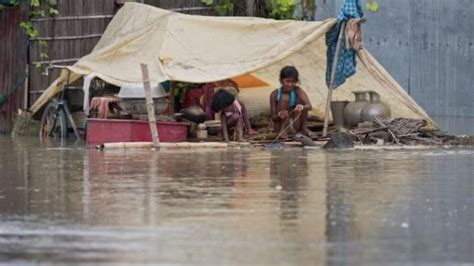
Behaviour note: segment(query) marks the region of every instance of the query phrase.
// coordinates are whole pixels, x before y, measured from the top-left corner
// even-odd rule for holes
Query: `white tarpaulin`
[[[91,53],[80,60],[69,69],[74,73],[71,80],[93,73],[102,79],[117,86],[142,82],[140,63],[146,63],[150,71],[150,80],[154,83],[170,80],[199,83],[221,80],[245,74],[251,74],[271,85],[266,88],[244,89],[240,96],[252,111],[266,111],[269,107],[269,92],[277,87],[279,70],[286,65],[294,65],[300,72],[301,82],[300,86],[306,90],[315,109],[312,113],[321,116],[324,109],[327,87],[325,83],[326,55],[325,34],[335,23],[335,19],[329,19],[321,22],[285,21],[246,17],[212,17],[187,15],[168,11],[137,3],[127,3],[118,13],[111,22],[97,45]],[[431,122],[428,116],[365,49],[359,53],[358,73],[335,91],[334,100],[353,100],[352,91],[365,90],[375,90],[381,95],[381,99],[391,107],[393,117],[424,118]],[[65,73],[53,83],[31,108],[34,113],[55,94],[61,90],[64,84]]]

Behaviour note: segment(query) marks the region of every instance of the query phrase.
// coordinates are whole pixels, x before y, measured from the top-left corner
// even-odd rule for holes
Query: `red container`
[[[157,127],[160,141],[165,142],[181,142],[186,141],[189,124],[180,122],[163,122],[159,121],[161,122],[157,122]],[[150,128],[148,121],[134,121],[132,136],[133,136],[133,141],[140,142],[151,142],[152,140]]]
[[[87,146],[93,146],[105,143],[122,142],[151,142],[152,140],[148,121],[108,119],[87,119],[87,136],[86,140]],[[157,125],[160,141],[165,142],[181,142],[186,141],[189,124],[181,122],[163,122],[159,121]]]

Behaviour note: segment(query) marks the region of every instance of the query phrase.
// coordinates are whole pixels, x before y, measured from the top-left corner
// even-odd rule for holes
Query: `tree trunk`
[[[247,0],[235,0],[234,2],[233,0],[234,6],[233,15],[236,16],[246,16],[247,14]]]
[[[255,16],[256,12],[255,13],[256,7],[256,0],[246,0],[246,7],[247,11],[246,9],[247,16]]]

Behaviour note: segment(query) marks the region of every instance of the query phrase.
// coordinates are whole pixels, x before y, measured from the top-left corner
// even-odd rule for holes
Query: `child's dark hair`
[[[280,80],[281,80],[288,78],[293,78],[297,81],[299,81],[299,73],[297,69],[293,66],[285,66],[285,67],[281,69],[280,76]]]
[[[220,112],[230,105],[232,105],[235,100],[235,96],[225,90],[221,89],[214,94],[212,104],[212,110],[215,112]]]

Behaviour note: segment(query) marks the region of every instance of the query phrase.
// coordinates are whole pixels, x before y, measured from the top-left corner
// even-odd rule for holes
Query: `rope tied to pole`
[[[0,107],[5,104],[6,104],[9,98],[17,91],[21,88],[24,82],[27,78],[28,76],[27,72],[24,72],[22,75],[11,88],[4,93],[0,93]]]

